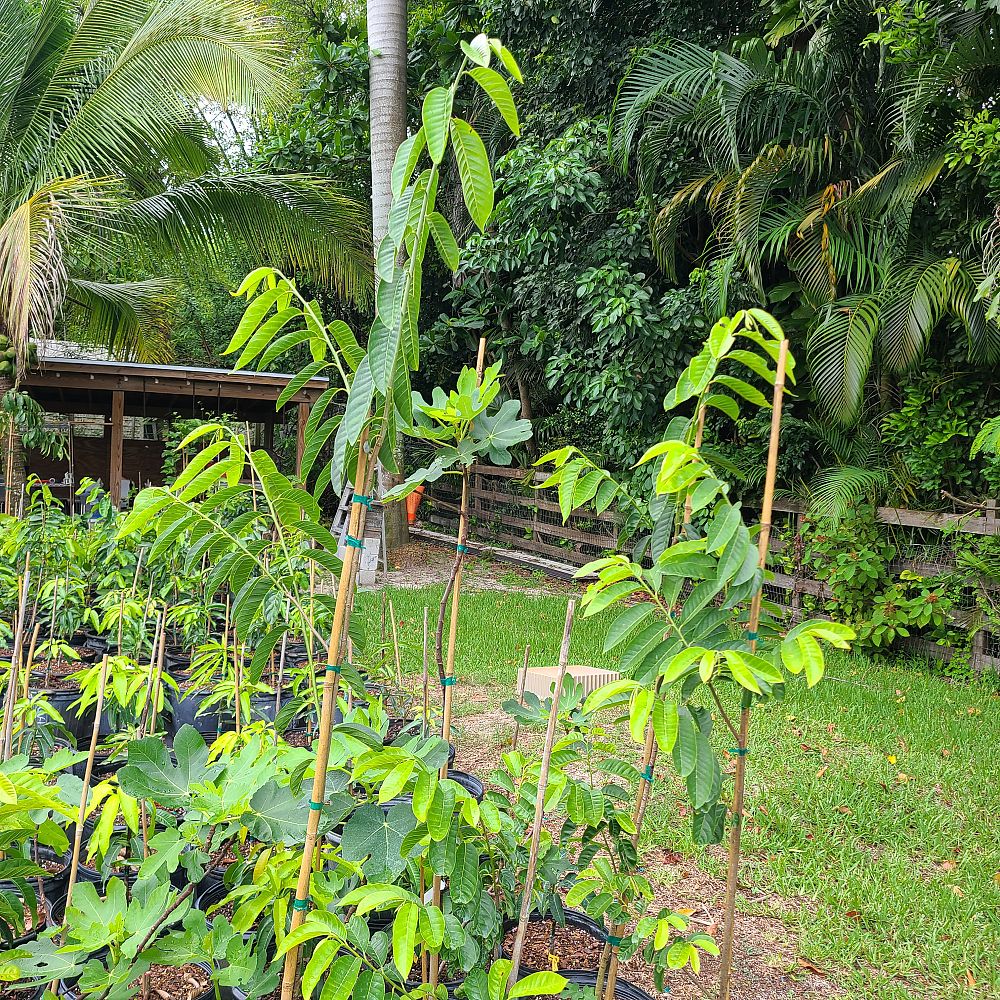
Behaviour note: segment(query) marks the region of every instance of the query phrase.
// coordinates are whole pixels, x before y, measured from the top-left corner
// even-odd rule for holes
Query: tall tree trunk
[[[4,513],[17,514],[21,493],[26,476],[23,448],[20,435],[11,417],[0,413],[0,476],[3,480],[4,487],[3,496],[0,500],[0,508]],[[0,399],[17,387],[13,377],[0,375]]]
[[[372,195],[372,231],[376,251],[388,228],[388,217],[392,199],[391,186],[391,171],[396,151],[406,137],[407,103],[406,73],[407,51],[407,0],[367,0],[367,25],[370,54],[370,128]],[[393,503],[384,508],[386,555],[408,543],[409,535],[405,504]],[[400,477],[383,471],[384,485],[388,488],[400,481]],[[394,445],[397,461],[401,463],[401,438]]]

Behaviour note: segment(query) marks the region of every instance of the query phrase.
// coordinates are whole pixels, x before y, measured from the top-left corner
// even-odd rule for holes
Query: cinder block
[[[618,679],[620,672],[584,665],[569,665],[566,673],[582,685],[586,694],[611,681]],[[527,668],[524,691],[534,693],[540,700],[552,696],[552,689],[558,677],[559,666]],[[520,675],[523,671],[519,671],[518,682],[520,684]]]

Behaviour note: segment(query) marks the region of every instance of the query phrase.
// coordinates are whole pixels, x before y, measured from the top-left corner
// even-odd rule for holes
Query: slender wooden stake
[[[233,651],[234,663],[234,676],[235,712],[235,724],[237,736],[241,733],[242,728],[241,719],[241,681],[242,665],[245,652],[245,646],[238,646],[235,642],[235,629],[234,631],[234,647]]]
[[[540,766],[527,869],[521,903],[519,920],[511,955],[512,964],[508,981],[508,989],[512,989],[518,979],[521,957],[532,901],[532,888],[536,872],[546,793],[562,688],[568,666],[570,641],[576,605],[575,598],[568,603],[558,669]]]
[[[156,687],[164,667],[166,636],[165,609],[157,614],[157,618],[150,658],[150,683],[140,719],[139,733],[141,738],[155,731],[155,721],[152,729],[148,728],[148,722],[152,705],[156,697]]]
[[[33,628],[26,664],[26,668],[23,675],[22,696],[25,700],[29,697],[30,677],[34,662],[35,655],[40,628],[40,622],[36,621]]]
[[[698,409],[695,436],[693,446],[696,450],[701,448],[703,438],[706,414],[706,407],[703,403]],[[689,525],[691,521],[693,507],[692,502],[692,493],[689,491],[686,496],[684,510],[684,517],[683,526]]]
[[[429,649],[428,645],[429,635],[428,627],[429,623],[429,607],[425,606],[423,617],[423,645],[422,678],[423,709],[422,720],[422,738],[427,739],[429,728]]]
[[[447,653],[441,677],[443,693],[442,738],[450,742],[453,707],[453,690],[455,682],[455,663],[461,586],[465,553],[467,549],[469,512],[469,470],[463,467],[461,502],[455,560],[453,564],[450,585],[451,606]],[[485,359],[486,337],[480,339],[477,361],[477,386],[481,380]],[[432,882],[432,903],[440,908],[441,900],[441,876],[435,873]],[[430,959],[430,985],[435,989],[438,982],[439,958],[435,952]],[[446,586],[439,615],[437,649],[440,657],[440,640],[445,602],[448,596],[448,590]],[[440,772],[440,778],[448,778],[449,762],[447,756]]]
[[[391,599],[389,601],[389,608],[393,643],[397,685],[402,686],[401,656],[398,638],[397,623],[393,603]]]
[[[328,651],[329,664],[324,680],[317,752],[310,802],[321,804],[326,798],[326,780],[334,709],[339,693],[340,667],[337,657],[343,645],[348,623],[347,615],[351,594],[355,586],[359,560],[359,548],[347,544],[338,586]],[[317,839],[321,809],[309,808],[306,836],[292,911],[290,931],[301,925],[308,909],[312,857]],[[285,955],[280,1000],[292,1000],[298,964],[299,948],[294,946]],[[355,496],[362,497],[368,480],[367,428],[361,434],[353,487]],[[362,538],[364,504],[360,498],[352,502],[348,525],[348,535],[356,540]]]
[[[286,630],[282,636],[277,675],[275,702],[275,711],[276,717],[280,709],[284,670],[287,652],[287,640],[288,634]]]
[[[13,719],[19,687],[18,681],[23,645],[24,629],[31,575],[30,568],[30,552],[25,555],[25,567],[21,582],[19,597],[17,620],[15,625],[10,674],[8,681],[2,736],[0,740],[0,757],[4,762],[11,757],[13,734]]]
[[[109,660],[108,654],[103,655],[95,711],[95,717],[86,765],[76,826],[74,833],[74,842],[65,903],[65,910],[69,909],[78,872],[86,809],[99,735],[100,725],[103,708]]]
[[[738,883],[745,788],[746,760],[752,698],[749,692],[744,692],[742,699],[733,793],[733,821],[730,829],[729,852],[724,907],[724,921],[721,954],[719,996],[721,1000],[730,1000],[736,913],[736,896]],[[761,512],[761,521],[758,542],[758,566],[765,568],[770,543],[772,511],[775,486],[788,346],[788,339],[783,339],[780,345],[776,366],[768,456]],[[762,596],[762,590],[758,589],[752,600],[749,612],[748,628],[751,649],[756,650],[756,634],[759,622]]]
[[[519,676],[517,695],[518,704],[523,707],[523,700],[530,654],[530,642],[525,647],[522,670]],[[514,729],[512,740],[512,752],[516,752],[519,739],[520,726],[520,722],[519,718],[515,718]]]

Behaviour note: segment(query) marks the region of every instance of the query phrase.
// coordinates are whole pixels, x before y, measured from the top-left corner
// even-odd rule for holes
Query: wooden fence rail
[[[550,494],[541,494],[536,487],[548,477],[537,471],[477,464],[471,476],[471,538],[578,567],[618,546],[620,519],[616,513],[574,512],[564,525],[559,505]],[[983,536],[1000,534],[1000,510],[994,500],[967,515],[878,506],[876,513],[878,521],[911,537],[889,569],[896,574],[905,569],[927,577],[955,569],[955,562],[944,532],[956,532]],[[822,599],[830,595],[825,583],[805,574],[776,571],[765,587],[768,598],[783,607],[791,620],[804,614],[804,598]],[[430,509],[423,512],[424,520],[455,533],[458,500],[457,483],[445,478],[432,485],[426,494]],[[972,665],[1000,669],[1000,635],[980,627],[973,638]],[[774,512],[786,517],[785,531],[776,533],[771,549],[777,554],[801,529],[805,508],[789,501],[775,501]],[[949,658],[950,649],[916,637],[907,644],[933,658]],[[921,557],[919,540],[927,533],[935,533],[934,558]],[[997,589],[991,581],[974,580],[969,586]],[[959,611],[955,620],[967,623],[968,616]]]

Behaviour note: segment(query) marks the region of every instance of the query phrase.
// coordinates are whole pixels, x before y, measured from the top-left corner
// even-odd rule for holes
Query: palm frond
[[[147,363],[166,363],[173,359],[170,331],[171,313],[179,291],[177,283],[166,279],[152,279],[138,282],[116,283],[70,279],[67,289],[67,300],[77,307],[74,311],[76,339],[83,343],[105,347],[115,356]]]
[[[842,465],[821,469],[814,475],[806,486],[809,513],[815,516],[838,520],[846,517],[859,502],[876,499],[889,488],[890,476],[887,470]]]
[[[191,180],[123,207],[114,222],[143,239],[186,256],[214,259],[235,253],[246,266],[257,266],[263,261],[281,261],[288,269],[305,271],[320,280],[331,282],[340,294],[360,304],[368,300],[372,284],[371,249],[366,230],[366,209],[327,179],[304,175],[235,174]]]
[[[889,273],[886,284],[888,291],[882,304],[881,354],[887,365],[898,371],[908,369],[923,354],[930,337],[947,310],[952,297],[953,283],[962,263],[956,257],[924,260]]]
[[[831,303],[821,309],[807,339],[807,358],[815,391],[821,405],[832,418],[844,424],[850,424],[855,420],[862,406],[865,386],[873,359],[873,353],[880,322],[879,302],[872,296],[849,296]]]

